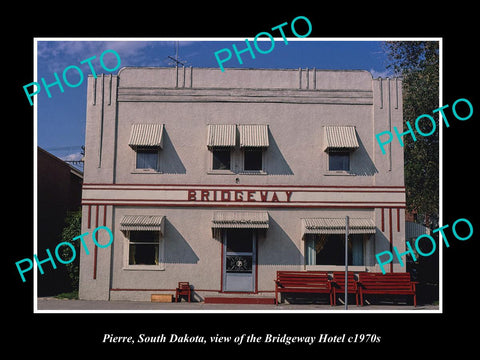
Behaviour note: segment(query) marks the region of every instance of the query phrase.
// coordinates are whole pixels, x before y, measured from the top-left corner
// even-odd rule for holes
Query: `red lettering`
[[[243,201],[243,192],[241,191],[236,190],[235,193],[235,201]]]
[[[274,192],[272,198],[271,202],[272,201],[273,202],[278,202],[279,200],[277,195],[276,192]]]
[[[261,200],[265,202],[267,199],[268,191],[260,191],[261,196]]]
[[[188,190],[188,201],[196,201],[196,191],[194,190]]]
[[[224,201],[230,201],[230,191],[228,191],[222,190],[221,193],[221,200]],[[224,196],[227,195],[227,197]]]
[[[289,202],[290,202],[290,201],[293,191],[286,191],[287,199],[286,201]]]
[[[201,193],[201,201],[209,201],[209,191],[207,190],[202,190]]]
[[[255,195],[256,191],[249,191],[251,190],[247,191],[247,201],[251,202],[255,202],[256,200],[252,197]]]

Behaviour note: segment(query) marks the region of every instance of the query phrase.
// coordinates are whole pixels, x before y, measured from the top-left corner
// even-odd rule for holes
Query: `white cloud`
[[[80,153],[74,153],[72,154],[71,154],[61,157],[62,160],[67,161],[80,161],[82,159],[83,155]]]

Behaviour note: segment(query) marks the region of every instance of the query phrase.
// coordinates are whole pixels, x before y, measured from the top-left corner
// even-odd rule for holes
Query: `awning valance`
[[[351,151],[355,150],[360,147],[357,139],[355,127],[353,126],[325,126],[324,129],[325,151],[336,151],[334,150],[343,151]]]
[[[217,147],[234,147],[236,143],[236,124],[212,124],[208,125],[207,144],[208,148]]]
[[[251,147],[260,148],[269,146],[268,129],[268,124],[250,124],[248,125],[238,125],[240,138],[240,148]]]
[[[218,211],[213,213],[212,229],[231,228],[241,228],[264,229],[268,229],[269,225],[269,221],[268,212],[257,212],[235,211]]]
[[[160,231],[164,235],[164,222],[165,216],[159,215],[125,215],[120,222],[120,231]]]
[[[131,130],[130,136],[128,144],[134,149],[139,148],[163,148],[163,131],[164,127],[163,124],[133,124]]]
[[[302,220],[302,238],[307,234],[345,234],[346,226],[345,218],[307,218]],[[376,228],[374,221],[368,218],[349,218],[349,234],[375,234]]]

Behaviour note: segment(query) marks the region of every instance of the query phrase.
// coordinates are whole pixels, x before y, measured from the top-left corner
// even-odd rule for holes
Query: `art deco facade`
[[[109,227],[114,235],[113,244],[88,255],[81,253],[80,295],[82,299],[110,299],[149,300],[152,294],[173,293],[179,281],[188,281],[194,289],[194,300],[238,294],[260,297],[273,297],[276,270],[344,270],[345,217],[350,216],[349,271],[380,271],[374,254],[397,247],[400,251],[405,248],[403,147],[391,145],[384,156],[374,138],[378,132],[402,127],[401,79],[374,79],[367,71],[347,71],[248,69],[173,68],[124,68],[116,75],[89,77],[87,102],[86,147],[83,193],[83,233],[102,225]],[[394,262],[389,271],[402,272],[406,269]]]

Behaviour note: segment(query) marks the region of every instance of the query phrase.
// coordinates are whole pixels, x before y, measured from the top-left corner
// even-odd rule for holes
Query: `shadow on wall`
[[[269,158],[266,164],[266,172],[270,175],[293,175],[293,172],[287,162],[280,150],[274,138],[269,131],[269,146],[266,152],[266,156]]]
[[[171,223],[168,219],[165,219],[165,233],[169,235],[165,237],[166,241],[165,246],[165,263],[171,263],[194,264],[198,263],[199,259],[194,251],[185,239]]]
[[[378,262],[377,261],[376,255],[385,251],[390,251],[390,242],[388,238],[377,228],[377,230],[375,236],[375,253],[373,257],[374,263],[374,264]],[[390,263],[383,265],[386,272],[390,272]],[[399,264],[398,258],[397,258],[394,254],[392,263],[395,264]],[[389,258],[387,254],[381,256],[381,260],[385,261]]]
[[[258,243],[258,265],[299,265],[303,264],[303,256],[295,244],[290,237],[275,220],[270,217],[269,222],[268,234],[267,238],[262,237]]]
[[[181,160],[170,138],[166,129],[164,129],[163,138],[163,148],[161,151],[161,168],[162,172],[166,174],[186,174],[186,169]]]
[[[351,168],[350,173],[359,176],[372,176],[378,173],[377,169],[371,158],[365,148],[363,143],[359,137],[357,136],[359,147],[352,155]]]

